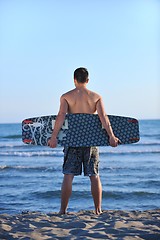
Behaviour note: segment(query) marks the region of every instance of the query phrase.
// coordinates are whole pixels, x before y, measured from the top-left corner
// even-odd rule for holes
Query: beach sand
[[[110,239],[139,240],[143,239],[152,240],[160,240],[160,210],[134,211],[120,211],[106,210],[99,216],[95,215],[93,211],[80,211],[76,213],[72,212],[65,215],[59,215],[56,213],[49,213],[47,214],[39,212],[23,212],[20,214],[13,215],[3,214],[0,215],[0,239],[27,239],[25,240],[32,239],[38,240],[45,239],[63,239],[67,240],[72,239]]]

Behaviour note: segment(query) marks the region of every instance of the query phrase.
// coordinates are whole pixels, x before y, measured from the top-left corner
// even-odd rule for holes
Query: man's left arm
[[[100,119],[103,126],[106,130],[108,134],[109,138],[110,145],[113,147],[119,146],[118,145],[120,142],[120,140],[116,137],[115,136],[112,129],[109,119],[105,112],[104,107],[104,106],[101,96],[100,98],[97,102],[96,109],[98,113]]]

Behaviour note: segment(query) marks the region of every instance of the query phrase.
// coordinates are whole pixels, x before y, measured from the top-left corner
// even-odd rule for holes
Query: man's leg
[[[65,214],[68,206],[69,199],[71,195],[72,191],[72,183],[74,176],[73,174],[65,174],[64,177],[61,190],[61,207],[59,213],[61,214]]]
[[[101,214],[102,212],[101,208],[102,194],[102,187],[99,175],[93,175],[95,176],[90,176],[91,184],[91,190],[94,202],[95,208],[96,215],[97,214]]]

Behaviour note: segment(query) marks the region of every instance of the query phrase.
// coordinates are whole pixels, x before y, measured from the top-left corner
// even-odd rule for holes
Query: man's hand
[[[120,145],[121,143],[121,142],[118,138],[113,135],[109,137],[109,140],[110,146],[115,147],[117,147],[119,143]]]
[[[48,141],[48,146],[51,148],[56,148],[57,146],[57,138],[55,137],[51,137]]]

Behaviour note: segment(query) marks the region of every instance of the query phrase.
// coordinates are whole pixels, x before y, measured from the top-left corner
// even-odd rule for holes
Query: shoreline
[[[64,215],[60,215],[55,212],[51,213],[33,212],[23,212],[20,214],[0,214],[0,239],[32,239],[36,240],[45,239],[108,239],[140,240],[143,239],[156,240],[160,239],[160,209],[154,209],[156,210],[136,211],[108,210],[103,211],[101,215],[97,215],[92,211],[87,211],[71,212]]]

